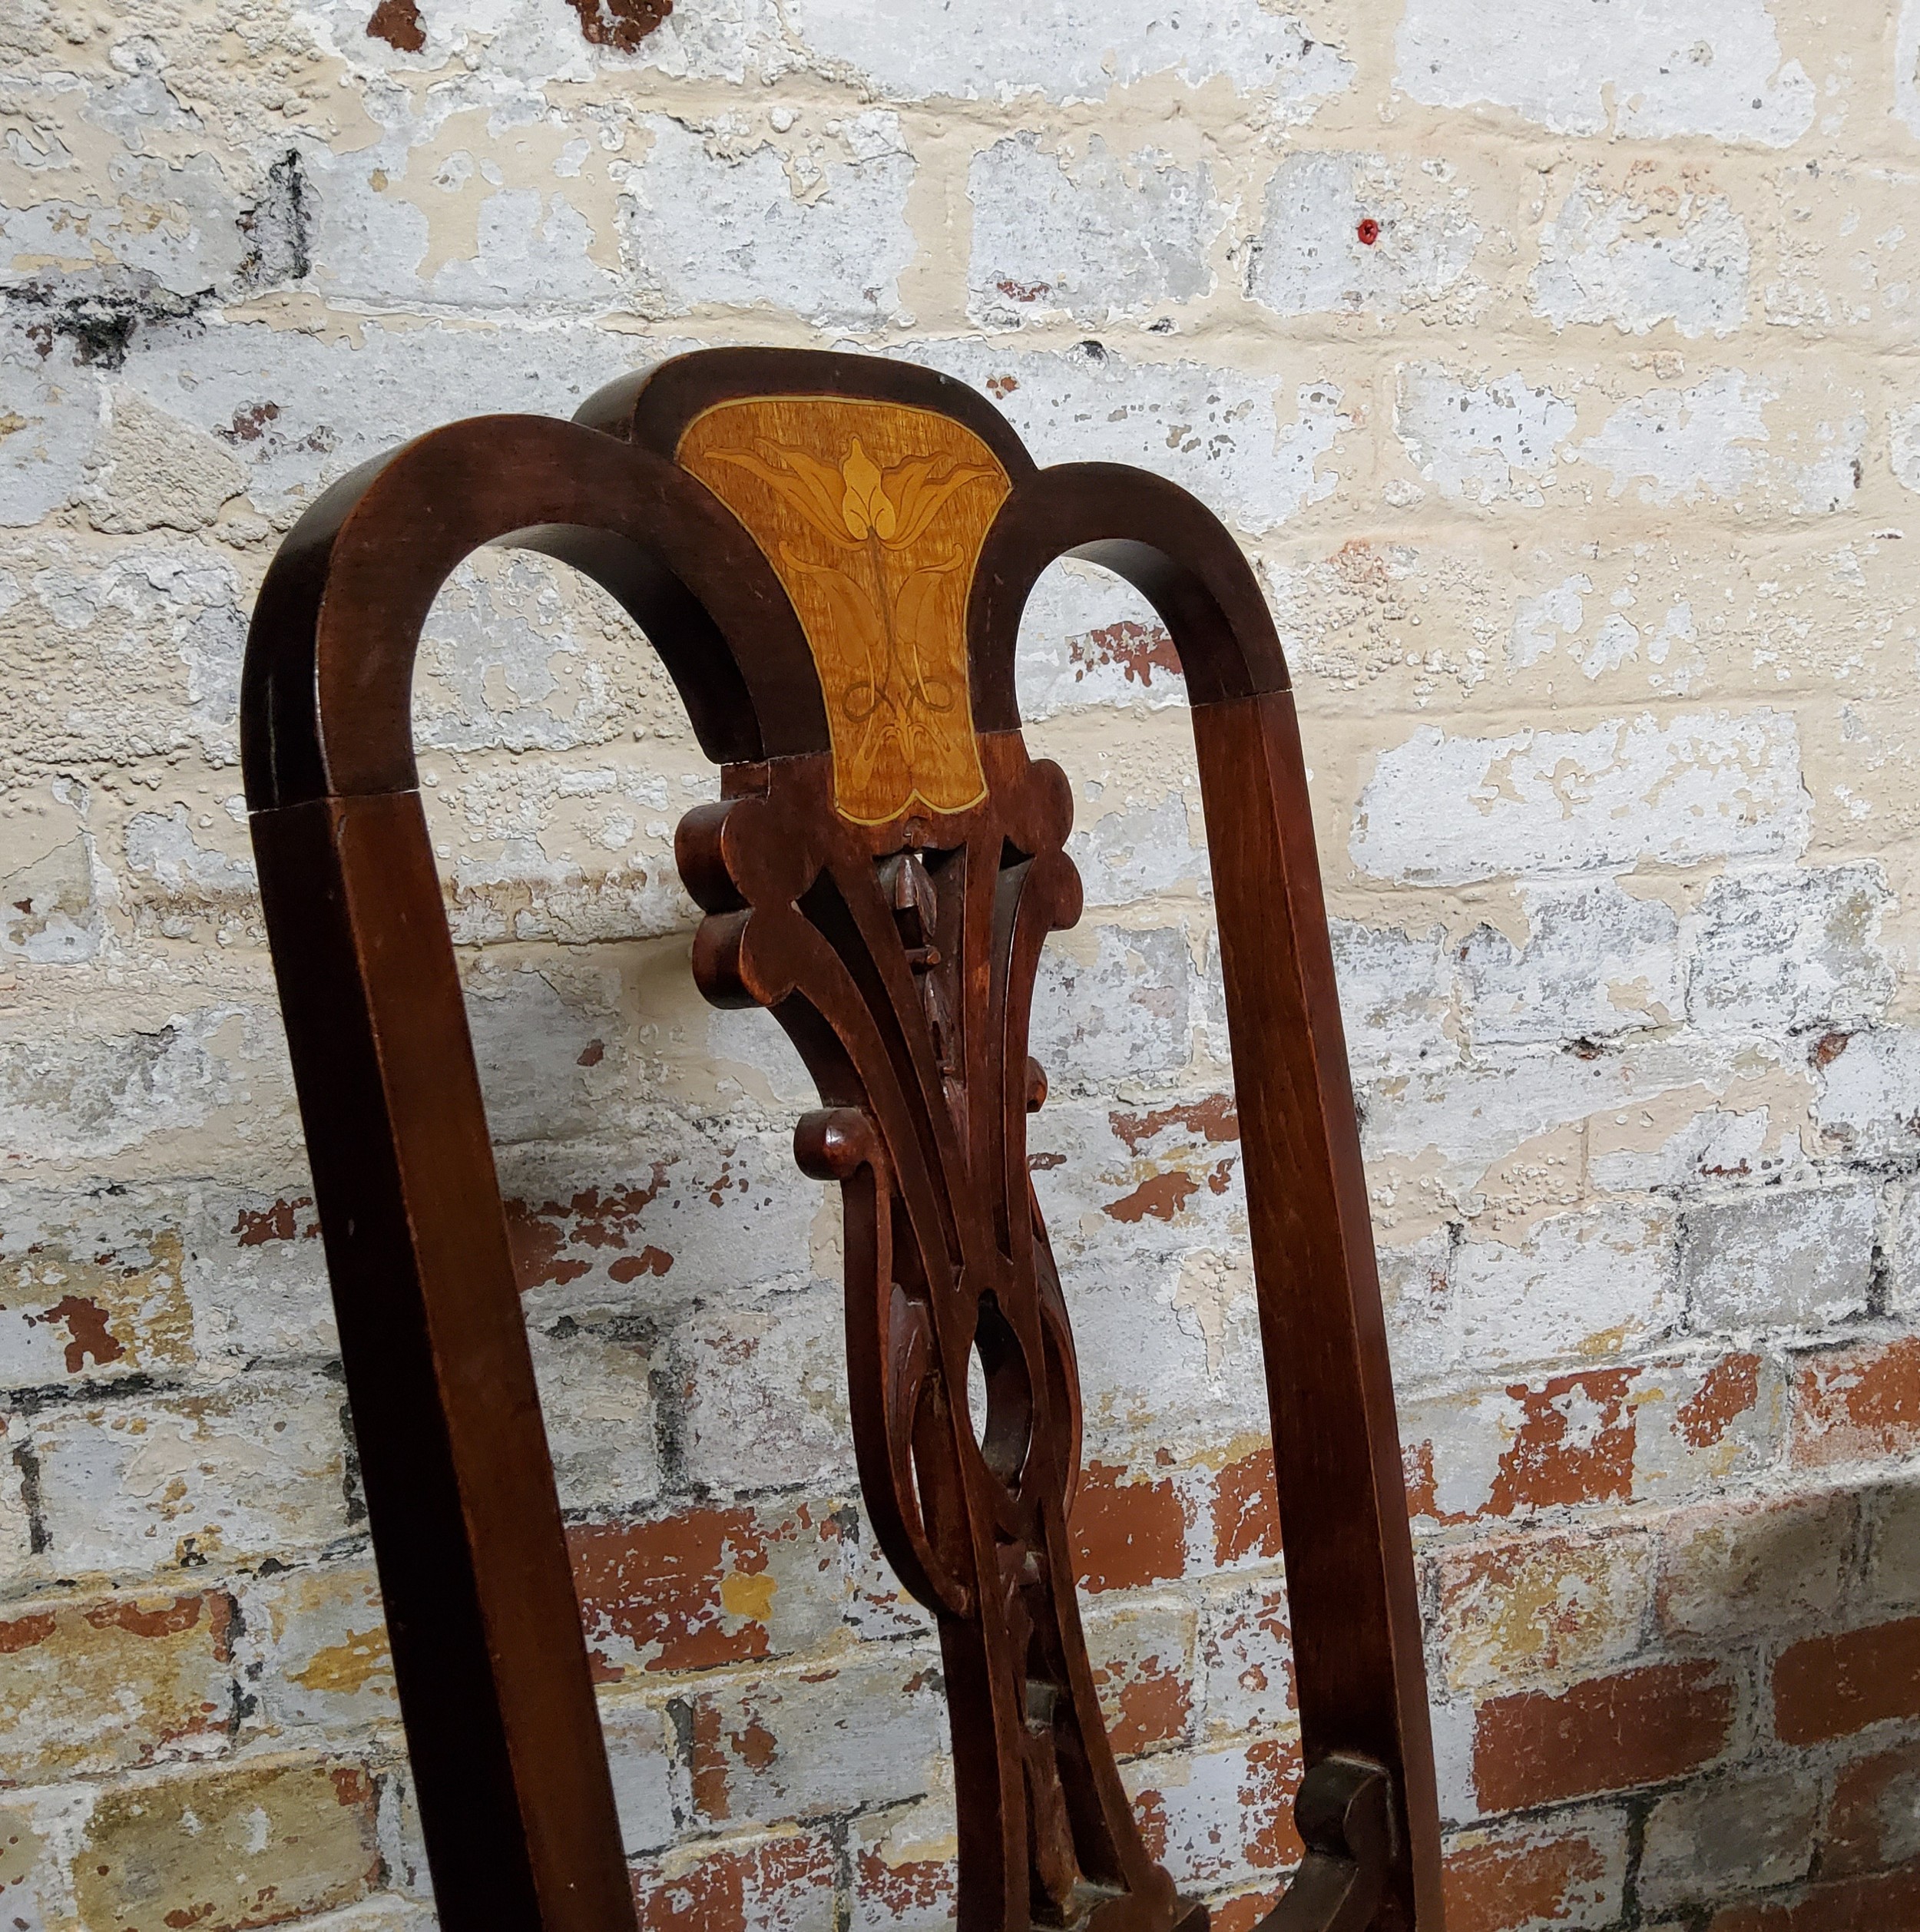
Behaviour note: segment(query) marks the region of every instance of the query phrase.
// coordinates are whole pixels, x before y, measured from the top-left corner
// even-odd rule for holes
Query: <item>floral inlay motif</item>
[[[795,604],[822,680],[834,749],[836,809],[859,823],[888,823],[916,805],[935,812],[957,812],[980,802],[986,787],[972,721],[965,636],[965,600],[985,530],[1011,486],[986,445],[948,418],[895,405],[827,396],[759,398],[721,405],[697,418],[681,438],[677,459],[717,493],[755,535]]]

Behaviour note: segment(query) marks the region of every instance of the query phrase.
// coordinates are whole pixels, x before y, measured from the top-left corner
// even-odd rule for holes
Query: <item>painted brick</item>
[[[1660,1626],[1669,1639],[1726,1640],[1759,1630],[1792,1632],[1829,1626],[1841,1610],[1855,1533],[1856,1510],[1850,1494],[1831,1494],[1737,1504],[1714,1504],[1677,1512],[1660,1527],[1660,1573],[1657,1597]]]
[[[646,117],[652,144],[644,160],[621,170],[621,228],[637,270],[643,303],[658,316],[683,316],[697,308],[774,306],[823,324],[856,326],[893,319],[899,313],[898,276],[912,259],[915,245],[902,217],[915,167],[895,115],[874,109],[850,117],[834,145],[806,161],[825,190],[810,200],[797,196],[779,147],[766,141],[742,154],[717,153],[697,131],[667,114]]]
[[[641,1861],[634,1867],[634,1897],[642,1932],[669,1932],[669,1928],[696,1922],[717,1932],[753,1932],[764,1927],[773,1932],[832,1932],[836,1920],[836,1855],[830,1834],[789,1831],[693,1845],[656,1860]]]
[[[225,1365],[241,1366],[258,1360],[293,1356],[324,1358],[338,1353],[338,1341],[312,1188],[303,1183],[275,1190],[210,1187],[200,1193],[186,1222],[187,1285],[196,1339],[204,1357]]]
[[[1405,160],[1375,154],[1307,151],[1289,154],[1267,180],[1260,233],[1251,251],[1247,291],[1255,301],[1283,316],[1418,313],[1432,311],[1445,301],[1452,313],[1466,313],[1485,287],[1470,273],[1482,235],[1468,188],[1457,183],[1444,187]],[[1361,239],[1360,223],[1374,222],[1372,240]]]
[[[1650,715],[1580,731],[1527,731],[1496,739],[1450,736],[1429,726],[1382,755],[1357,811],[1351,850],[1356,862],[1372,875],[1414,884],[1458,883],[1523,872],[1629,867],[1641,859],[1680,865],[1717,858],[1793,857],[1805,844],[1808,831],[1796,729],[1788,715],[1763,709],[1743,715],[1702,712],[1660,723]],[[1558,789],[1567,772],[1576,774],[1580,806],[1568,811]]]
[[[1856,1159],[1905,1160],[1920,1140],[1920,1110],[1912,1103],[1916,1071],[1920,1070],[1920,1029],[1889,1025],[1855,1030],[1836,1029],[1836,1037],[1816,1044],[1814,1056],[1823,1089],[1816,1109],[1821,1127],[1836,1144]]]
[[[1258,1732],[1289,1731],[1297,1724],[1295,1682],[1284,1583],[1268,1581],[1221,1584],[1208,1592],[1203,1614],[1200,1652],[1207,1735],[1214,1739]]]
[[[1688,195],[1666,213],[1665,233],[1647,233],[1656,211],[1627,194],[1611,194],[1596,180],[1575,182],[1540,234],[1541,261],[1529,279],[1530,306],[1558,331],[1570,323],[1610,323],[1638,334],[1668,322],[1685,338],[1731,334],[1746,317],[1751,247],[1746,228],[1725,196]]]
[[[594,1160],[594,1179],[583,1183],[573,1163],[544,1147],[502,1161],[508,1234],[528,1317],[545,1325],[567,1317],[600,1323],[614,1315],[656,1318],[665,1297],[689,1300],[703,1291],[738,1292],[743,1252],[766,1258],[751,1281],[793,1284],[811,1272],[805,1231],[821,1199],[819,1188],[799,1173],[792,1160],[790,1128],[780,1133],[717,1120],[690,1126],[685,1120],[650,1111],[633,1122],[634,1147],[617,1159]],[[555,1054],[553,1070],[570,1079],[582,1054],[591,1057],[595,1034],[568,1034],[571,1052]]]
[[[1911,1745],[1861,1758],[1844,1766],[1834,1780],[1819,1841],[1818,1868],[1822,1879],[1852,1877],[1908,1864],[1920,1858],[1920,1746]]]
[[[1883,1011],[1893,986],[1893,973],[1877,937],[1889,897],[1880,866],[1869,865],[1726,875],[1709,888],[1692,928],[1687,1007],[1694,1024],[1712,1028],[1785,1031],[1872,1021]]]
[[[852,1858],[850,1924],[861,1932],[932,1932],[952,1923],[957,1897],[957,1834],[951,1801],[936,1797],[922,1803],[862,1817],[854,1821],[849,1835]]]
[[[578,1526],[569,1533],[574,1577],[593,1662],[601,1682],[621,1682],[631,1672],[694,1670],[777,1656],[816,1642],[840,1620],[844,1583],[836,1516],[802,1502],[787,1510],[743,1505],[690,1510],[656,1519]]]
[[[1496,928],[1483,925],[1468,935],[1458,949],[1466,1023],[1476,1044],[1528,1044],[1576,1037],[1597,1039],[1677,1020],[1683,1007],[1677,922],[1671,909],[1656,900],[1636,898],[1610,878],[1566,883],[1529,884],[1521,890],[1529,926],[1525,943],[1519,947]]]
[[[1182,1757],[1146,1758],[1129,1769],[1126,1779],[1147,1848],[1183,1887],[1225,1884],[1285,1869],[1296,1863],[1304,1851],[1292,1826],[1292,1805],[1301,1772],[1297,1744],[1289,1739],[1271,1738]]]
[[[1640,1649],[1652,1583],[1654,1550],[1645,1537],[1541,1533],[1448,1547],[1435,1553],[1439,1645],[1444,1659],[1444,1682],[1456,1692],[1484,1693],[1520,1683],[1591,1673],[1627,1661]]]
[[[1804,1745],[1849,1735],[1884,1720],[1920,1716],[1920,1619],[1909,1619],[1863,1629],[1804,1639],[1783,1652],[1773,1666],[1773,1719],[1776,1733],[1787,1744]]]
[[[1412,1373],[1452,1381],[1568,1359],[1604,1360],[1665,1339],[1680,1328],[1683,1315],[1673,1215],[1664,1202],[1627,1200],[1538,1221],[1521,1238],[1464,1241],[1454,1246],[1447,1260],[1444,1287],[1417,1302],[1398,1299],[1395,1340]]]
[[[1453,1932],[1534,1932],[1556,1926],[1592,1932],[1614,1924],[1621,1912],[1628,1860],[1627,1821],[1622,1813],[1594,1811],[1558,1814],[1537,1821],[1477,1828],[1452,1834],[1446,1843],[1443,1872],[1447,1924]]]
[[[1779,1375],[1761,1356],[1739,1351],[1698,1364],[1639,1365],[1538,1378],[1458,1397],[1435,1397],[1408,1404],[1400,1419],[1411,1507],[1415,1516],[1445,1524],[1482,1517],[1528,1518],[1543,1510],[1640,1500],[1679,1500],[1773,1465],[1779,1455],[1786,1416]]]
[[[708,1491],[750,1490],[765,1485],[768,1471],[778,1469],[783,1480],[850,1488],[855,1482],[845,1367],[845,1317],[839,1289],[818,1285],[769,1296],[756,1307],[737,1295],[702,1302],[675,1324],[659,1385],[670,1434],[675,1474],[683,1481]]]
[[[1792,1327],[1808,1329],[1831,1325],[1865,1314],[1870,1297],[1879,1212],[1877,1189],[1863,1180],[1827,1188],[1766,1191],[1690,1207],[1682,1216],[1681,1261],[1690,1325],[1698,1332]]]
[[[322,1380],[266,1374],[247,1377],[208,1394],[137,1398],[108,1406],[63,1407],[41,1412],[32,1427],[49,1556],[65,1574],[98,1571],[141,1573],[184,1564],[319,1548],[350,1527],[341,1396]]]
[[[1798,61],[1784,61],[1774,16],[1760,0],[1747,0],[1720,15],[1693,18],[1702,34],[1700,60],[1677,69],[1658,27],[1636,21],[1619,31],[1570,5],[1554,4],[1536,24],[1557,49],[1554,61],[1541,63],[1464,0],[1414,0],[1397,43],[1399,80],[1415,100],[1436,105],[1498,104],[1554,132],[1588,134],[1608,131],[1654,138],[1687,133],[1785,147],[1807,130],[1815,114],[1815,89]]]
[[[1183,170],[1154,150],[1117,156],[1097,134],[1081,154],[1044,151],[1030,134],[1004,139],[974,157],[968,180],[974,212],[968,308],[970,318],[985,326],[1005,327],[1063,313],[1087,328],[1180,305],[1210,291],[1213,278],[1207,250],[1224,220],[1206,166]]]
[[[684,1771],[674,1757],[670,1713],[655,1702],[615,1695],[601,1696],[600,1716],[624,1849],[630,1858],[662,1849],[671,1844],[690,1805]]]
[[[1091,1608],[1085,1620],[1086,1641],[1097,1690],[1115,1752],[1123,1756],[1144,1753],[1185,1741],[1193,1722],[1197,1615],[1190,1604],[1169,1596],[1104,1601]]]
[[[1798,1765],[1759,1775],[1733,1775],[1660,1798],[1648,1815],[1636,1889],[1645,1909],[1657,1912],[1672,1910],[1746,1890],[1760,1890],[1806,1877],[1813,1856],[1815,1829],[1822,1805],[1819,1789]]]
[[[357,1564],[316,1566],[258,1577],[240,1590],[241,1630],[236,1646],[242,1686],[248,1702],[243,1721],[246,1729],[279,1732],[314,1726],[338,1732],[397,1720],[398,1707],[383,1609],[376,1576],[370,1567]]]
[[[1451,1064],[1458,1051],[1445,1032],[1453,990],[1453,960],[1442,928],[1419,933],[1395,927],[1374,928],[1336,918],[1329,925],[1350,1060],[1357,1070],[1370,1070],[1435,1057]]]
[[[661,1488],[653,1373],[654,1352],[645,1338],[619,1328],[593,1328],[563,1318],[549,1331],[531,1330],[529,1338],[557,1487],[563,1509],[581,1512],[631,1511],[655,1501]]]
[[[1870,1557],[1859,1596],[1862,1603],[1889,1611],[1920,1609],[1920,1542],[1915,1535],[1920,1525],[1920,1494],[1912,1484],[1897,1480],[1866,1490],[1861,1499],[1862,1519]]]
[[[1273,1560],[1282,1555],[1278,1500],[1271,1447],[1263,1447],[1241,1454],[1223,1465],[1215,1478],[1213,1501],[1213,1557],[1223,1567],[1253,1560]]]
[[[1800,1465],[1821,1466],[1901,1453],[1920,1443],[1920,1340],[1902,1338],[1882,1343],[1866,1343],[1807,1356],[1796,1369],[1794,1382],[1793,1458]]]
[[[1176,1073],[1185,1067],[1192,1053],[1190,1004],[1193,970],[1186,933],[1175,928],[1120,930],[1103,925],[1090,935],[1094,948],[1090,959],[1056,943],[1046,950],[1035,987],[1029,1037],[1031,1050],[1061,1087]]]
[[[916,1798],[932,1787],[947,1742],[940,1674],[929,1657],[889,1649],[792,1673],[765,1676],[746,1687],[700,1692],[687,1699],[693,1805],[698,1817],[713,1828],[822,1817]]]
[[[131,1225],[114,1199],[74,1203],[55,1196],[15,1196],[0,1203],[0,1308],[5,1333],[0,1357],[12,1386],[46,1387],[183,1370],[194,1359],[194,1316],[186,1286],[186,1242],[177,1202],[152,1200],[144,1226]]]
[[[795,15],[806,43],[822,57],[866,74],[890,98],[993,101],[1036,94],[1052,101],[1099,101],[1147,77],[1171,74],[1195,90],[1217,78],[1238,91],[1276,99],[1284,118],[1310,115],[1320,98],[1349,85],[1354,69],[1336,44],[1314,40],[1296,19],[1233,1],[1215,12],[1169,19],[1145,0],[1102,0],[1101,5],[1073,5],[1038,19],[1009,19],[983,0],[959,0],[920,33],[903,36],[882,30],[892,23],[880,0],[802,0]]]
[[[1716,1758],[1730,1739],[1735,1709],[1734,1687],[1711,1664],[1699,1663],[1654,1665],[1581,1683],[1564,1692],[1528,1692],[1488,1699],[1479,1705],[1475,1734],[1474,1778],[1480,1803],[1487,1811],[1498,1812],[1673,1780]]]
[[[73,1888],[83,1923],[102,1932],[147,1932],[172,1920],[222,1932],[272,1924],[354,1901],[375,1887],[380,1871],[374,1835],[374,1784],[366,1771],[349,1762],[287,1758],[260,1760],[219,1771],[110,1788],[94,1801],[74,1865]]]
[[[142,1593],[89,1599],[55,1597],[8,1605],[0,1623],[0,1778],[8,1783],[38,1784],[76,1775],[103,1775],[176,1755],[212,1753],[223,1748],[233,1716],[234,1603],[223,1592],[174,1596]]]

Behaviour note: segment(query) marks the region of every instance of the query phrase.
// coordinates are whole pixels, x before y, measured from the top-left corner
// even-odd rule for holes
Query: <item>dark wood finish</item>
[[[821,1094],[795,1136],[803,1168],[843,1189],[849,1387],[862,1492],[889,1560],[938,1621],[949,1695],[960,1833],[960,1922],[972,1932],[1042,1925],[1197,1932],[1206,1917],[1145,1853],[1101,1720],[1081,1633],[1068,1524],[1080,1467],[1079,1394],[1069,1311],[1027,1173],[1026,1120],[1047,1087],[1026,1046],[1032,985],[1044,938],[1079,915],[1065,777],[1025,753],[1012,681],[1018,617],[1036,576],[1059,554],[1086,556],[1135,582],[1168,624],[1190,683],[1216,888],[1307,1766],[1296,1811],[1309,1854],[1269,1923],[1273,1932],[1438,1931],[1438,1834],[1413,1573],[1371,1233],[1300,752],[1283,659],[1251,571],[1219,523],[1170,484],[1112,465],[1038,471],[995,409],[965,386],[905,362],[735,349],[689,356],[592,398],[574,425],[509,417],[454,424],[346,478],[301,521],[268,574],[248,644],[242,748],[270,931],[309,1144],[401,1695],[443,1925],[604,1932],[634,1923],[588,1665],[455,964],[415,782],[408,720],[419,629],[448,572],[480,544],[515,543],[564,558],[610,588],[660,650],[723,789],[680,828],[681,873],[703,911],[694,968],[710,999],[768,1008],[798,1044]],[[977,1356],[988,1397],[977,1434],[965,1391]]]

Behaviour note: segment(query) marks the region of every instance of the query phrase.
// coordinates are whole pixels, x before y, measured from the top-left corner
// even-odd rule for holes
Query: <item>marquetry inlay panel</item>
[[[720,405],[694,419],[679,440],[677,460],[728,505],[768,557],[794,605],[821,678],[833,743],[836,809],[858,824],[887,824],[915,806],[939,813],[961,811],[981,801],[986,787],[972,718],[965,628],[966,600],[985,533],[1011,488],[1005,470],[987,446],[955,421],[932,412],[876,400],[804,395],[754,397]]]

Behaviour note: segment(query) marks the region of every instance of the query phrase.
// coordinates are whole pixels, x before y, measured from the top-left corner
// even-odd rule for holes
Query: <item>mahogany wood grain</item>
[[[843,1191],[849,1388],[862,1493],[888,1559],[938,1623],[952,1719],[959,1842],[958,1920],[970,1932],[1063,1925],[1107,1932],[1198,1932],[1207,1917],[1146,1852],[1103,1723],[1081,1631],[1068,1523],[1080,1471],[1081,1403],[1070,1311],[1028,1174],[1025,1123],[1047,1087],[1027,1047],[1032,987],[1045,938],[1079,916],[1065,775],[1026,754],[1013,682],[1018,621],[1034,579],[1058,555],[1086,557],[1134,581],[1167,623],[1189,683],[1214,875],[1306,1765],[1296,1811],[1308,1856],[1270,1920],[1273,1932],[1438,1932],[1438,1839],[1412,1565],[1371,1232],[1297,729],[1280,647],[1246,561],[1204,507],[1163,479],[1114,465],[1039,470],[984,397],[907,362],[767,349],[686,356],[591,398],[574,425],[507,416],[451,425],[357,471],[322,498],[283,544],[257,605],[243,683],[243,755],[271,941],[309,1146],[402,1701],[442,1925],[618,1932],[634,1912],[458,980],[415,781],[409,716],[419,632],[449,571],[482,544],[516,544],[563,558],[607,587],[647,632],[723,775],[722,799],[683,821],[676,849],[703,919],[694,971],[710,999],[770,1010],[809,1065],[822,1106],[796,1123],[796,1158]],[[965,1393],[977,1358],[988,1394],[977,1431]]]

